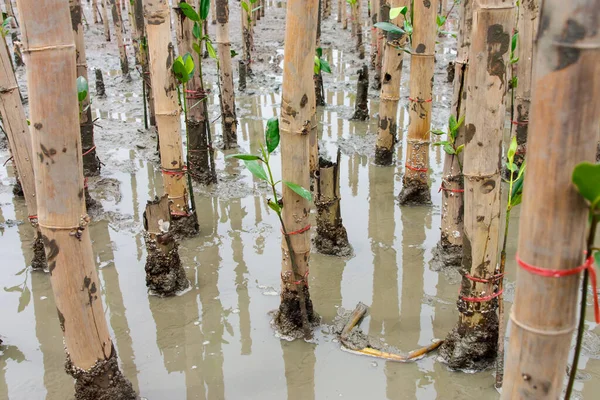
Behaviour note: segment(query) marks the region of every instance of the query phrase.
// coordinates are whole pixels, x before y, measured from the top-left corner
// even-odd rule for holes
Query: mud
[[[433,257],[429,267],[434,271],[440,271],[446,268],[460,268],[462,260],[462,246],[449,244],[443,238],[443,232],[442,235],[442,239],[437,243],[432,252]]]
[[[198,223],[197,217],[195,213],[188,216],[173,216],[171,222],[170,234],[178,241],[183,239],[192,237],[198,235],[200,231],[200,227]]]
[[[65,365],[65,371],[75,379],[75,400],[135,400],[139,398],[133,388],[131,383],[120,371],[116,352],[113,346],[111,356],[106,360],[98,361],[93,367],[86,371],[80,369],[73,365],[68,354]]]
[[[345,227],[340,225],[336,227],[326,226],[317,227],[317,231],[316,235],[313,239],[313,243],[317,251],[322,254],[343,257],[351,256],[353,254],[353,250],[348,240],[348,236]]]
[[[148,233],[144,233],[144,238],[148,254],[146,260],[145,268],[146,274],[146,285],[150,293],[165,297],[173,296],[189,287],[189,282],[186,277],[178,252],[178,247],[176,241],[173,248],[167,254],[163,253],[155,240],[151,238]],[[164,236],[161,240],[172,240]]]
[[[47,264],[44,246],[43,240],[42,239],[41,232],[37,231],[34,241],[32,245],[33,253],[33,257],[31,263],[31,268],[34,270],[38,270],[43,271],[47,269]]]
[[[405,206],[431,205],[431,195],[429,186],[424,186],[421,182],[415,181],[407,182],[405,178],[405,181],[403,187],[398,197],[399,205]]]
[[[283,290],[281,294],[281,302],[278,310],[273,313],[273,319],[271,323],[278,334],[285,338],[292,338],[299,339],[305,336],[300,305],[300,297],[297,291]],[[314,310],[308,287],[302,286],[308,319],[311,330],[320,325],[321,318]]]

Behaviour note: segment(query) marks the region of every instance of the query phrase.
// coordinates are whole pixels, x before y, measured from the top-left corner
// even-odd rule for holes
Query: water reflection
[[[287,392],[287,400],[315,400],[315,365],[316,363],[315,350],[316,345],[298,341],[289,342],[285,341],[280,341],[280,343],[283,354]]]

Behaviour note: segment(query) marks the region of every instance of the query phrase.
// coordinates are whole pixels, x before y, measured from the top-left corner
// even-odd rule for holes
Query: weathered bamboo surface
[[[229,7],[228,0],[216,0],[216,16],[217,24],[216,39],[219,64],[220,98],[222,117],[222,124],[224,143],[225,148],[231,148],[237,145],[237,121],[235,101],[235,89],[233,79],[233,75],[231,51],[231,45],[229,33]]]
[[[518,256],[525,262],[543,269],[556,270],[572,269],[582,264],[585,241],[588,206],[570,181],[574,167],[582,161],[594,162],[598,137],[598,127],[600,123],[600,35],[596,21],[589,16],[598,15],[600,0],[577,0],[569,2],[545,0],[542,6],[543,25],[537,37],[532,87],[533,97],[530,113],[530,135],[528,139],[527,167],[519,227]],[[502,399],[538,398],[543,399],[555,399],[561,396],[572,336],[575,329],[580,283],[579,274],[558,278],[544,278],[519,268],[517,272],[516,299],[510,314],[512,322]],[[547,184],[548,176],[552,176],[552,185]],[[540,355],[544,356],[544,362],[540,362]]]

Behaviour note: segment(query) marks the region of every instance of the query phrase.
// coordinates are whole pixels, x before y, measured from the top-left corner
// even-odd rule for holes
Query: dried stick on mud
[[[144,215],[144,238],[148,252],[145,266],[146,276],[146,284],[150,293],[162,296],[172,296],[189,287],[189,283],[187,279],[178,254],[178,246],[171,232],[172,224],[168,195],[164,195],[162,198],[148,201]]]
[[[38,226],[37,203],[37,198],[35,194],[35,181],[33,167],[31,136],[24,109],[22,104],[17,81],[12,66],[6,41],[3,37],[0,46],[0,114],[3,128],[7,136],[9,145],[17,170],[26,203],[29,221],[37,233],[32,246],[34,255],[30,266],[36,270],[44,270],[47,266],[41,234]]]
[[[464,222],[463,255],[461,273],[463,277],[458,299],[459,320],[456,326],[448,335],[440,350],[440,356],[450,367],[456,369],[481,370],[493,365],[496,359],[498,334],[497,297],[502,293],[496,288],[499,277],[497,272],[500,217],[500,175],[502,148],[502,135],[505,118],[505,97],[508,83],[506,74],[514,16],[514,3],[507,4],[502,0],[483,0],[473,6],[473,26],[469,60],[478,60],[478,65],[490,67],[470,68],[467,77],[470,89],[467,93],[464,162]],[[491,104],[495,107],[484,106]]]
[[[189,204],[186,171],[183,161],[182,139],[180,121],[180,107],[177,100],[176,79],[172,72],[172,65],[175,59],[175,49],[171,39],[170,9],[167,0],[156,0],[151,3],[147,2],[144,6],[144,11],[149,52],[149,68],[154,88],[154,99],[156,120],[160,144],[160,157],[164,188],[171,201],[170,208],[174,224],[179,226],[174,230],[178,232],[180,226],[182,233],[193,234],[197,233],[197,223],[196,214],[191,212]]]
[[[101,166],[97,155],[94,137],[94,129],[90,103],[89,93],[81,103],[80,124],[80,128],[82,147],[84,177],[99,175]],[[75,38],[77,71],[73,78],[76,79],[81,76],[88,82],[88,72],[82,20],[82,15],[81,0],[70,0],[69,3],[73,33]],[[89,199],[89,194],[86,193],[86,199]]]
[[[131,79],[129,73],[129,65],[127,55],[126,46],[123,39],[122,19],[117,0],[110,0],[112,17],[115,30],[115,35],[117,39],[117,44],[119,52],[120,62],[120,66],[122,73],[123,78],[127,81]]]
[[[462,260],[463,218],[464,213],[463,204],[464,180],[462,174],[463,152],[457,155],[445,153],[444,164],[440,189],[442,193],[441,222],[441,237],[435,249],[436,257],[444,265],[452,265],[459,266]],[[469,63],[469,50],[471,39],[472,17],[472,1],[464,1],[460,3],[457,51],[457,56],[453,64],[454,72],[453,94],[451,106],[451,113],[458,122],[465,116],[466,108],[466,94]],[[464,144],[465,130],[465,124],[460,124],[455,141],[457,147]]]
[[[100,283],[95,266],[84,200],[84,186],[76,79],[76,50],[67,3],[48,0],[18,0],[25,53],[27,57],[27,76],[32,134],[33,164],[35,176],[35,193],[39,200],[38,221],[48,259],[48,268],[67,355],[66,371],[75,378],[75,399],[105,398],[133,399],[137,397],[130,383],[119,370],[115,348],[110,337],[102,303]]]
[[[105,37],[106,41],[111,41],[110,30],[110,25],[108,17],[108,11],[109,1],[111,0],[102,0],[102,16],[104,32]]]
[[[231,44],[229,34],[229,7],[228,0],[216,0],[216,18],[217,22],[216,37],[217,49],[219,61],[219,71],[221,116],[224,148],[229,149],[237,146],[237,121],[235,101],[235,91],[233,79],[233,75],[231,51]]]
[[[589,206],[572,183],[572,176],[575,166],[582,161],[594,162],[598,137],[597,127],[600,123],[600,109],[598,99],[600,91],[600,38],[597,22],[591,15],[598,15],[600,0],[579,0],[570,2],[546,0],[542,3],[540,29],[536,42],[536,54],[534,59],[532,89],[534,95],[530,113],[530,134],[528,138],[527,167],[519,228],[518,255],[522,262],[546,271],[571,270],[581,265],[588,221]],[[511,331],[501,399],[519,398],[524,392],[531,398],[545,398],[554,399],[562,397],[565,372],[571,347],[571,338],[577,326],[577,310],[580,301],[579,290],[581,282],[579,273],[561,277],[548,277],[519,268],[517,272],[515,302],[511,311]],[[546,183],[550,175],[553,181],[551,186]],[[545,355],[541,363],[540,355]]]
[[[365,121],[369,119],[368,99],[369,79],[368,73],[368,69],[367,65],[363,65],[363,67],[358,71],[357,90],[356,96],[355,111],[353,115],[352,120],[356,120]]]
[[[411,73],[409,85],[409,121],[403,187],[399,196],[400,205],[422,205],[431,203],[431,197],[428,179],[430,134],[433,80],[435,63],[435,43],[437,35],[437,28],[436,21],[438,5],[438,0],[415,0],[412,9],[414,31],[412,36]]]
[[[282,179],[305,188],[309,187],[309,137],[310,121],[314,120],[316,108],[312,78],[313,73],[318,6],[318,0],[289,0],[287,4],[284,63],[295,67],[284,69],[280,125],[281,139]],[[297,333],[306,338],[312,337],[311,327],[319,321],[319,317],[314,311],[308,288],[310,241],[309,202],[285,184],[282,191],[284,204],[281,223],[285,228],[282,240],[282,265],[281,276],[282,282],[281,303],[274,321],[280,331],[288,336]]]
[[[397,116],[403,58],[404,51],[400,48],[405,45],[406,39],[405,35],[393,32],[387,32],[386,36],[385,49],[382,68],[382,76],[380,102],[378,121],[378,135],[375,152],[375,164],[382,165],[392,165],[394,154],[394,146],[397,141]],[[390,4],[392,8],[400,7],[408,5],[408,0],[391,0]],[[402,15],[400,14],[390,22],[398,26],[403,26]]]
[[[349,256],[352,252],[352,248],[348,240],[347,232],[342,222],[340,200],[340,161],[341,153],[338,148],[337,157],[334,163],[323,158],[319,159],[319,174],[315,177],[316,185],[316,193],[315,204],[317,211],[317,226],[316,235],[313,240],[315,247],[319,253],[338,256]]]

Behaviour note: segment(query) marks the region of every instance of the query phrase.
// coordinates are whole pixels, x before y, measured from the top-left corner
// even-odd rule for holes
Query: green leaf
[[[79,76],[76,81],[78,97],[78,101],[80,102],[84,101],[87,97],[89,90],[88,83],[86,79],[82,76]]]
[[[322,55],[323,52],[321,47],[317,47],[319,48],[316,48],[316,53],[319,58],[323,56]]]
[[[445,146],[449,144],[449,142],[447,141],[439,141],[441,142],[437,142],[433,143],[433,146]]]
[[[456,154],[456,152],[454,148],[453,148],[451,144],[448,143],[444,145],[443,148],[446,153],[452,155]]]
[[[320,65],[321,72],[322,71],[327,73],[331,73],[331,69],[329,64],[325,59],[321,58],[319,59]]]
[[[511,52],[514,52],[517,46],[518,38],[518,32],[515,32],[512,37],[511,44]]]
[[[9,287],[10,288],[4,287],[4,291],[7,292],[21,292],[22,290],[21,285],[15,285],[17,286]]]
[[[210,0],[200,0],[200,10],[199,15],[201,20],[203,21],[207,19],[209,13],[210,5]]]
[[[297,184],[287,181],[284,180],[283,183],[287,186],[293,191],[300,196],[308,201],[312,201],[312,193],[303,187]]]
[[[317,75],[319,74],[321,67],[320,63],[320,59],[319,57],[315,55],[314,60],[314,74]]]
[[[27,285],[25,285],[19,299],[19,303],[17,312],[19,313],[23,311],[27,306],[29,303],[31,299],[31,294],[30,290]]]
[[[446,17],[441,15],[437,15],[436,20],[437,25],[438,27],[442,27],[444,25],[446,21]]]
[[[183,57],[184,66],[185,70],[189,77],[190,80],[192,76],[195,68],[193,58],[190,53],[186,53]]]
[[[268,182],[269,180],[263,167],[257,160],[244,160],[244,162],[248,170],[255,176],[260,179]]]
[[[268,200],[268,206],[278,214],[280,214],[282,209],[279,204],[272,201],[273,200]]]
[[[211,41],[206,41],[206,46],[208,53],[210,57],[216,60],[217,58],[217,54],[213,46]]]
[[[193,49],[198,55],[202,56],[202,51],[199,44],[197,43],[193,43],[192,45]]]
[[[250,8],[247,2],[245,1],[241,1],[241,5],[244,10],[248,13],[251,13]]]
[[[450,133],[454,132],[458,130],[458,123],[454,115],[450,115],[448,124]]]
[[[595,165],[587,162],[584,162],[577,165],[573,171],[572,180],[575,185],[582,196],[591,203],[592,207],[595,208],[600,201],[600,164]]]
[[[412,35],[413,31],[413,29],[412,25],[409,21],[405,20],[404,23],[403,28],[404,26],[404,30],[408,36]]]
[[[388,32],[400,34],[404,34],[406,32],[394,24],[387,22],[379,22],[375,24],[374,25],[374,26],[386,32]]]
[[[254,12],[262,8],[262,6],[259,6],[254,8],[250,11]]]
[[[508,163],[507,161],[506,166],[506,167],[509,171],[513,172],[517,172],[518,171],[518,167],[513,163]]]
[[[596,251],[594,254],[594,257],[597,269],[598,268],[600,268],[600,251]]]
[[[191,5],[185,2],[180,2],[179,5],[180,10],[181,10],[186,17],[193,21],[198,22],[200,19],[198,15]]]
[[[234,50],[230,50],[230,54],[232,58],[233,58],[239,54]]]
[[[507,154],[508,163],[509,165],[513,164],[514,161],[514,157],[516,153],[517,147],[517,141],[516,136],[513,136]]]
[[[435,135],[443,135],[447,133],[441,130],[431,130],[430,132]]]
[[[252,4],[256,3],[257,0],[250,0],[250,4]]]
[[[461,153],[464,149],[464,144],[462,144],[456,148],[456,153],[457,155]]]
[[[267,126],[265,134],[265,140],[267,148],[268,153],[271,153],[278,147],[280,140],[279,122],[277,117],[271,117],[267,122]]]
[[[400,15],[406,15],[408,9],[409,8],[405,6],[403,7],[397,7],[391,8],[389,12],[389,16],[390,20],[394,20],[395,19]]]
[[[172,67],[172,70],[177,80],[181,83],[186,83],[188,80],[188,75],[186,72],[185,65],[182,57],[178,56],[175,60]]]
[[[228,155],[224,158],[228,159],[229,158],[234,158],[242,160],[261,160],[261,158],[255,155],[247,154],[230,154],[232,155]]]
[[[193,28],[192,33],[195,39],[199,40],[202,35],[201,29],[199,23],[197,22],[195,22]]]

